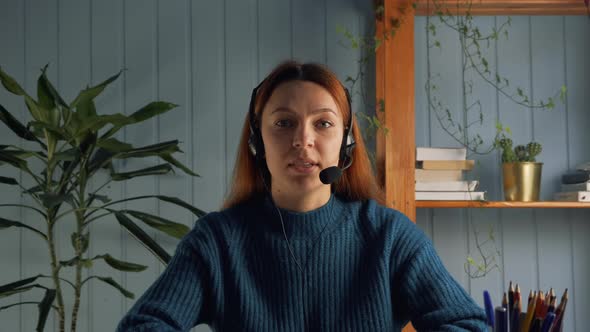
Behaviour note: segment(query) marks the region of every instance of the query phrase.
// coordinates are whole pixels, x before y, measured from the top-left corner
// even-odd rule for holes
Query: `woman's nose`
[[[309,128],[306,127],[308,126],[300,126],[295,132],[293,139],[293,147],[297,148],[312,147],[314,144],[313,130]]]

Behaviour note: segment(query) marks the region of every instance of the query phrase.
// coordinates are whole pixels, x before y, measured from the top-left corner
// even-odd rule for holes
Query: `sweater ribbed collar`
[[[332,193],[330,198],[326,204],[316,209],[305,212],[299,212],[278,208],[281,214],[285,228],[285,232],[289,238],[304,238],[313,239],[331,230],[337,223],[337,221],[342,219],[341,216],[343,209],[343,203]],[[269,195],[265,195],[263,203],[265,214],[265,222],[273,232],[279,232],[282,236],[282,228],[280,219],[277,211]]]

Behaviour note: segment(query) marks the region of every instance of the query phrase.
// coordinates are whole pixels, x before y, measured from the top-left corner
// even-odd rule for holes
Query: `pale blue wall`
[[[501,294],[510,280],[518,282],[523,291],[554,288],[560,295],[567,287],[571,294],[565,321],[565,331],[585,331],[590,324],[590,286],[590,266],[588,238],[590,234],[590,210],[499,209],[418,209],[417,222],[432,238],[450,272],[480,301],[482,289],[490,289],[496,303],[501,302]],[[534,140],[543,143],[544,150],[538,159],[544,162],[541,199],[551,199],[553,192],[559,191],[560,175],[582,162],[590,160],[590,130],[589,92],[590,84],[590,21],[587,17],[517,17],[512,18],[508,39],[502,37],[487,48],[481,47],[493,70],[497,68],[499,75],[508,79],[512,87],[521,87],[536,100],[546,99],[566,84],[568,91],[565,103],[556,102],[555,110],[531,110],[514,104],[474,76],[473,98],[466,105],[477,100],[481,102],[484,115],[484,126],[471,126],[472,131],[479,133],[489,145],[495,134],[495,124],[498,120],[512,129],[514,141],[522,144]],[[459,110],[463,105],[461,80],[462,74],[461,64],[462,58],[457,34],[441,27],[436,33],[442,45],[442,51],[426,48],[426,17],[418,17],[416,23],[416,146],[457,146],[456,142],[443,130],[433,114],[429,114],[425,88],[428,56],[432,75],[440,74],[439,93],[457,119],[461,119]],[[496,247],[504,255],[494,257],[501,270],[496,269],[484,278],[470,280],[464,271],[465,258],[469,253],[477,260],[482,260],[476,249],[474,232],[479,232],[480,242],[489,239],[488,233],[493,227]],[[481,181],[481,190],[487,191],[489,200],[502,200],[502,186],[499,154],[470,155],[479,162],[469,177]],[[506,17],[478,17],[474,20],[483,32],[496,28],[506,21]],[[485,255],[493,255],[495,246],[483,245]]]
[[[351,0],[297,1],[291,0],[162,1],[72,0],[0,0],[0,20],[5,28],[0,30],[0,66],[15,77],[30,92],[34,91],[40,67],[50,62],[48,74],[67,100],[71,100],[82,86],[99,82],[122,68],[127,68],[122,77],[109,88],[97,102],[99,112],[129,114],[150,101],[160,99],[179,104],[178,108],[158,119],[123,130],[118,138],[139,145],[175,138],[181,139],[185,154],[178,158],[199,173],[201,178],[188,178],[181,173],[157,179],[140,179],[110,186],[107,193],[114,198],[139,194],[156,193],[178,196],[205,210],[218,209],[231,175],[235,149],[251,90],[275,64],[289,57],[326,63],[343,78],[356,73],[358,52],[343,47],[335,26],[344,25],[356,35],[372,24],[371,1]],[[574,317],[579,332],[590,323],[584,314],[590,310],[588,281],[590,269],[586,255],[590,248],[583,240],[589,236],[588,212],[562,211],[468,211],[419,210],[418,223],[433,239],[448,267],[477,300],[481,302],[481,289],[490,288],[496,293],[510,279],[518,280],[524,289],[553,286],[558,290],[568,287],[583,296],[573,296],[566,323],[566,330],[574,332]],[[492,112],[515,128],[523,126],[522,137],[547,138],[545,188],[555,186],[555,177],[564,168],[590,158],[590,151],[584,143],[590,138],[582,129],[590,122],[587,110],[588,98],[584,93],[590,87],[588,20],[583,18],[518,18],[513,24],[512,38],[494,51],[496,63],[516,80],[543,95],[552,85],[543,82],[557,81],[568,85],[570,94],[566,105],[548,115],[511,112],[495,94],[481,91],[482,97],[493,107]],[[91,226],[94,239],[90,246],[90,255],[108,252],[119,258],[148,265],[150,270],[139,274],[122,274],[96,263],[90,274],[109,275],[139,296],[161,271],[163,267],[120,229],[111,218]],[[29,233],[9,229],[0,232],[1,284],[48,271],[45,246]],[[109,331],[132,304],[110,287],[93,282],[84,292],[79,331]],[[506,253],[500,261],[504,273],[491,273],[485,280],[469,280],[463,272],[463,262],[474,241],[469,220],[479,229],[488,224],[496,225],[498,246]],[[424,48],[423,17],[416,21],[417,79],[417,145],[453,143],[440,132],[425,111],[422,90],[426,52]],[[0,312],[1,331],[31,331],[35,329],[36,305]],[[154,212],[192,226],[192,216],[163,204],[129,203],[128,207]],[[482,183],[491,194],[499,192],[497,157],[490,156],[481,171]],[[16,110],[20,121],[28,121],[22,101],[1,90],[0,103],[10,110]],[[4,208],[0,213],[5,218],[41,224],[30,211]],[[69,235],[72,229],[65,219],[64,230],[58,236],[62,253],[70,254]],[[0,203],[19,201],[18,191],[3,185],[0,192]],[[450,48],[439,61],[452,60],[443,67],[452,75],[457,75],[456,56]],[[27,146],[2,128],[0,132],[0,142]],[[157,239],[171,251],[177,242],[161,235]],[[21,301],[39,301],[40,292],[22,295]],[[455,81],[449,81],[450,96],[459,96]],[[135,161],[122,166],[132,168],[143,166],[142,162]],[[494,18],[481,18],[483,24],[494,24]],[[3,299],[0,306],[12,303]],[[52,319],[48,331],[56,324]],[[518,65],[532,61],[533,65]]]

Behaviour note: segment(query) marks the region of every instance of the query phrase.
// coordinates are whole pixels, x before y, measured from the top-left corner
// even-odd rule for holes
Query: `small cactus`
[[[535,142],[531,142],[527,144],[526,149],[528,153],[529,159],[528,161],[536,162],[536,156],[540,154],[542,150],[542,147],[540,143]]]
[[[536,162],[536,157],[542,152],[542,147],[540,143],[536,142],[531,142],[526,145],[518,145],[513,148],[513,141],[502,134],[501,138],[496,140],[494,146],[497,148],[502,150],[502,163],[519,162]]]
[[[524,161],[529,158],[527,158],[527,150],[525,146],[523,145],[519,145],[514,148],[514,150],[515,154],[518,161]]]

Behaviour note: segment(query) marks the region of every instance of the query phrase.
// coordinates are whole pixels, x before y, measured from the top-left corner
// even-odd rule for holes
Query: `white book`
[[[557,201],[563,201],[584,202],[590,202],[590,191],[575,191],[573,192],[558,192],[554,194],[554,199]]]
[[[424,147],[416,147],[416,160],[420,161],[425,160],[466,160],[467,154],[466,148],[446,148]]]
[[[561,191],[564,192],[588,191],[590,191],[590,180],[586,182],[571,184],[561,184]]]
[[[485,200],[485,192],[454,191],[416,191],[415,194],[415,200],[459,200],[463,201],[476,200]]]
[[[463,178],[462,170],[431,170],[415,169],[415,181],[417,182],[450,181],[461,181]]]
[[[472,181],[451,181],[429,182],[416,182],[415,187],[415,191],[474,191],[478,187],[479,183],[476,179]]]

